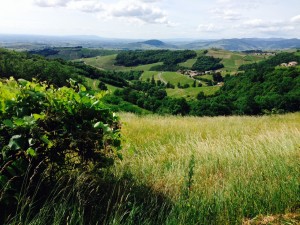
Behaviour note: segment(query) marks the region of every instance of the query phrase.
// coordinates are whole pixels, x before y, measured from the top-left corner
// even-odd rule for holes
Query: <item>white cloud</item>
[[[34,3],[39,6],[42,7],[63,7],[67,5],[71,0],[34,0]]]
[[[211,12],[215,17],[224,19],[225,20],[240,20],[242,17],[242,15],[236,11],[235,11],[231,9],[222,9],[219,8],[211,10]]]
[[[295,16],[291,18],[291,22],[296,23],[300,23],[300,15],[296,15],[298,16]]]
[[[210,24],[199,24],[197,28],[197,31],[200,32],[217,32],[221,30],[222,29],[218,26],[212,23],[208,23]]]
[[[169,22],[167,18],[166,12],[165,12],[160,9],[156,7],[151,5],[133,1],[134,2],[122,2],[118,4],[112,5],[109,8],[107,12],[109,16],[123,18],[129,18],[139,20],[146,23],[168,24]]]
[[[160,2],[162,0],[140,0],[138,1],[149,3]]]
[[[100,12],[105,10],[105,6],[104,4],[97,1],[89,0],[87,1],[71,1],[68,5],[68,7],[74,9],[79,10],[83,12],[90,13],[95,13]]]
[[[135,21],[144,23],[157,24],[165,24],[171,26],[175,25],[168,20],[166,12],[158,8],[152,3],[160,1],[161,0],[142,0],[120,1],[115,3],[105,4],[98,1],[100,0],[35,0],[35,5],[42,7],[64,7],[77,10],[88,13],[102,13],[102,17],[103,16],[110,18],[126,18],[131,21]]]
[[[290,31],[295,30],[295,27],[292,25],[287,21],[265,21],[261,19],[252,19],[254,20],[249,20],[244,22],[241,27],[242,27],[245,29],[251,29],[266,33],[279,32],[286,31]]]

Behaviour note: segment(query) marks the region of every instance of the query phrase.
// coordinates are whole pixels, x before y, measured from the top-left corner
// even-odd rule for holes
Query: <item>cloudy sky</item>
[[[259,37],[271,37],[300,38],[300,0],[176,0],[0,0],[0,34],[29,34],[52,35],[96,35],[104,37],[125,38],[196,38],[201,39],[224,38]]]

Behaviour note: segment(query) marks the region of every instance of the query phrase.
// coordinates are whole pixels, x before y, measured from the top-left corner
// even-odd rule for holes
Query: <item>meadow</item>
[[[166,89],[167,93],[168,96],[171,97],[177,97],[175,98],[183,97],[187,99],[195,99],[199,92],[203,92],[205,96],[209,96],[214,94],[221,88],[218,86],[203,86],[201,87],[191,87],[183,89],[175,87],[174,89]]]
[[[300,195],[299,184],[300,160],[300,113],[293,114],[255,117],[221,117],[211,118],[181,117],[171,116],[165,117],[154,115],[141,117],[131,114],[121,114],[122,124],[122,133],[124,140],[123,160],[115,165],[115,174],[121,177],[129,173],[139,185],[147,186],[170,199],[175,205],[170,214],[166,216],[166,224],[240,224],[248,218],[254,218],[260,215],[272,215],[293,212],[299,207]]]
[[[198,117],[160,116],[156,115],[138,116],[133,114],[119,113],[122,124],[122,160],[116,161],[113,167],[96,176],[88,173],[74,173],[60,179],[43,205],[39,205],[40,209],[35,211],[36,204],[35,199],[26,197],[26,192],[20,196],[17,214],[11,219],[9,224],[70,224],[75,225],[88,224],[131,225],[140,224],[183,225],[187,224],[220,225],[254,225],[263,224],[276,225],[283,224],[296,225],[300,223],[299,203],[300,199],[299,181],[300,167],[299,161],[300,155],[300,113],[255,117],[246,116],[218,117]]]
[[[225,64],[223,69],[221,69],[223,75],[229,74],[233,75],[237,73],[240,66],[244,64],[248,64],[258,62],[266,59],[266,56],[263,56],[251,55],[239,52],[233,52],[222,50],[220,50],[212,49],[208,51],[208,56],[212,56],[216,58],[220,58],[222,59],[221,63]]]

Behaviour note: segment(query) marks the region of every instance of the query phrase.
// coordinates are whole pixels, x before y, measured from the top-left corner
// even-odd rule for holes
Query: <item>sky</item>
[[[183,0],[60,0],[0,0],[0,34],[28,34],[64,36],[69,35],[94,35],[111,38],[150,39],[175,39],[180,38],[203,39],[240,38],[250,37],[267,38],[300,38],[300,0]]]

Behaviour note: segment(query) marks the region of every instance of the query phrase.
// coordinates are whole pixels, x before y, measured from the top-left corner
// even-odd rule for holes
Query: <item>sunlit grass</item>
[[[189,163],[192,155],[195,159],[195,164],[193,177],[188,203],[190,207],[186,207],[179,218],[181,224],[194,221],[204,221],[216,224],[239,224],[243,218],[262,214],[283,213],[291,210],[300,202],[299,181],[300,167],[299,163],[300,155],[300,113],[294,114],[257,117],[225,117],[209,118],[181,117],[171,116],[167,117],[155,116],[138,117],[131,114],[121,114],[123,124],[122,131],[125,141],[123,154],[125,159],[116,165],[116,173],[121,176],[125,171],[131,173],[136,181],[143,185],[147,185],[171,198],[175,202],[181,202],[182,193],[189,168]],[[201,215],[207,217],[202,219]]]

